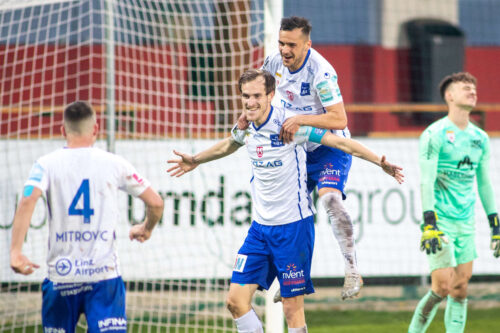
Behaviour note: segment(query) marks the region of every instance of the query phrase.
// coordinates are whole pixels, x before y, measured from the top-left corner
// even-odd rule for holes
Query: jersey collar
[[[305,58],[303,63],[300,68],[295,71],[293,71],[293,72],[288,69],[290,74],[294,74],[298,72],[304,67],[307,62],[311,52],[311,49],[309,48],[308,52]]]
[[[252,122],[252,125],[256,131],[259,131],[262,127],[266,125],[270,119],[274,109],[272,105],[271,108],[267,118],[264,123],[263,123],[258,127],[255,126],[255,123]]]

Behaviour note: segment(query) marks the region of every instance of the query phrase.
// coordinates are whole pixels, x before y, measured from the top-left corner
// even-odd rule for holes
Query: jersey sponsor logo
[[[305,283],[304,272],[303,270],[297,271],[297,266],[293,263],[291,263],[286,266],[286,271],[282,273],[283,285],[292,285],[303,284]]]
[[[66,258],[62,258],[57,261],[55,265],[56,272],[61,276],[65,276],[69,274],[72,268],[72,264],[70,260]]]
[[[468,155],[466,155],[462,160],[458,162],[457,167],[457,169],[459,169],[463,166],[467,167],[467,166],[471,169],[469,170],[473,170],[473,163]]]
[[[290,90],[286,90],[287,98],[291,101],[295,100],[294,99],[294,95],[293,92],[289,91]]]
[[[235,262],[233,266],[233,270],[237,272],[243,272],[247,259],[247,255],[239,254],[238,254],[236,258]]]
[[[66,333],[66,330],[64,328],[48,327],[44,327],[43,331],[45,332],[43,333]]]
[[[262,146],[257,146],[256,148],[256,152],[258,157],[261,158],[263,155],[264,150]]]
[[[38,163],[35,163],[32,168],[30,172],[30,174],[28,180],[37,181],[35,182],[40,182],[43,176],[43,170],[42,166]]]
[[[446,136],[448,140],[450,143],[454,143],[455,139],[455,132],[451,130],[447,130],[446,132]]]
[[[328,102],[333,100],[333,93],[331,89],[330,85],[328,81],[321,81],[317,86],[318,94],[322,102]]]
[[[101,332],[104,332],[110,330],[112,331],[117,330],[121,330],[126,329],[127,323],[126,319],[122,317],[112,317],[104,319],[98,321],[98,325]]]
[[[313,110],[312,106],[305,106],[301,107],[295,106],[292,104],[282,99],[281,102],[281,104],[284,108],[296,111],[311,111]]]
[[[92,284],[85,284],[81,283],[75,284],[62,283],[58,284],[56,282],[53,286],[53,289],[59,291],[59,292],[62,297],[71,296],[77,295],[83,292],[88,292],[93,290],[93,288]]]
[[[272,134],[270,135],[271,143],[271,147],[280,147],[284,145],[283,141],[279,139],[279,135],[277,134]]]
[[[252,161],[252,166],[260,168],[260,167],[264,168],[268,168],[281,167],[283,164],[281,160],[267,161],[254,161],[256,160]]]
[[[56,233],[56,242],[80,242],[80,241],[84,242],[88,242],[98,240],[107,241],[109,240],[108,235],[108,230],[102,231],[67,231],[60,233]]]
[[[139,184],[142,184],[144,182],[143,178],[142,178],[138,175],[134,173],[132,176]]]
[[[330,79],[331,78],[331,74],[327,72],[324,73],[324,78],[326,79]]]
[[[283,77],[282,76],[279,72],[275,72],[275,76],[279,78]]]
[[[302,82],[301,85],[301,89],[300,96],[303,96],[310,95],[310,83],[308,82]]]

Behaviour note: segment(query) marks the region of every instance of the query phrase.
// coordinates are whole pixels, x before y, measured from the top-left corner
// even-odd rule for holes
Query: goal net
[[[46,274],[47,232],[47,213],[42,199],[38,202],[23,249],[26,255],[42,267],[30,276],[15,275],[9,268],[9,248],[13,216],[32,163],[39,157],[63,145],[60,129],[64,105],[76,100],[88,100],[97,112],[101,133],[96,145],[124,156],[149,180],[166,201],[165,213],[152,238],[142,245],[128,241],[128,227],[144,219],[143,203],[123,195],[121,201],[121,220],[117,232],[118,250],[127,291],[127,313],[130,332],[233,332],[235,328],[224,302],[237,250],[242,243],[250,222],[250,201],[248,191],[249,168],[241,170],[225,160],[204,167],[178,180],[171,179],[165,171],[173,149],[186,152],[197,151],[213,144],[214,140],[226,136],[237,118],[240,109],[236,81],[244,70],[261,66],[264,55],[264,2],[251,0],[223,1],[200,0],[178,1],[138,0],[38,1],[0,1],[0,115],[1,157],[0,196],[0,331],[40,331],[41,283]],[[257,312],[264,319],[264,293],[258,293],[253,304]],[[241,183],[230,182],[220,169],[242,174]],[[82,316],[78,326],[85,329],[86,323]]]

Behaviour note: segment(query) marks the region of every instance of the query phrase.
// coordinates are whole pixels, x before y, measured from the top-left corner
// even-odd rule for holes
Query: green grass
[[[387,312],[354,310],[350,311],[320,310],[322,311],[306,311],[306,316],[309,333],[380,333],[407,332],[408,326],[412,316],[412,312]],[[500,308],[494,308],[490,309],[469,309],[467,323],[465,333],[473,333],[498,332],[500,327]],[[169,333],[168,331],[174,332],[191,333],[218,333],[214,331],[205,331],[201,329],[197,331],[193,329],[186,330],[164,329],[144,329],[140,330],[137,326],[132,325],[128,331],[137,333],[146,332],[151,333],[162,332]],[[440,310],[437,314],[427,332],[430,333],[440,333],[445,332],[443,321],[444,310]],[[21,332],[30,333],[35,331],[34,327],[15,330],[15,332]],[[78,329],[77,333],[84,332]],[[227,323],[230,328],[232,323]],[[40,328],[37,332],[42,332]]]
[[[392,312],[364,311],[356,310],[354,311],[306,311],[306,317],[309,333],[354,333],[359,332],[368,333],[407,332],[409,323],[413,314],[410,312]],[[494,332],[499,331],[500,325],[499,308],[491,309],[469,309],[465,332],[470,333],[475,333]],[[440,333],[445,332],[443,319],[444,311],[440,310],[437,314],[426,333]]]

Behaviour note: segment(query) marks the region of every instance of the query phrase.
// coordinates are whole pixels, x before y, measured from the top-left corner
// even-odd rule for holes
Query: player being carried
[[[332,66],[324,57],[311,47],[310,35],[312,28],[310,22],[305,18],[293,16],[281,19],[279,35],[279,51],[266,58],[262,68],[270,72],[277,81],[276,94],[272,102],[273,106],[281,106],[295,114],[284,123],[279,136],[286,143],[292,141],[295,133],[303,125],[326,129],[341,137],[350,137],[345,110],[336,72]],[[307,171],[308,177],[307,186],[310,193],[317,187],[320,200],[328,215],[334,236],[337,240],[344,259],[345,280],[341,295],[342,299],[352,298],[359,294],[363,281],[357,267],[353,226],[351,218],[343,204],[346,197],[344,191],[352,161],[352,157],[344,151],[315,143],[307,143]],[[240,130],[246,128],[247,123],[243,115],[238,122]],[[274,301],[280,301],[278,292]]]
[[[490,151],[489,135],[469,121],[470,113],[477,103],[476,80],[470,73],[462,72],[445,77],[439,87],[442,98],[448,104],[448,115],[430,125],[420,136],[419,157],[420,162],[422,207],[424,221],[422,226],[421,249],[426,251],[431,273],[431,290],[421,299],[414,313],[408,332],[413,333],[422,333],[426,331],[436,313],[440,303],[447,297],[444,321],[447,332],[464,332],[467,314],[467,287],[472,274],[473,260],[476,259],[474,209],[476,198],[474,187],[475,177],[480,198],[491,228],[491,245],[495,257],[500,257],[500,230],[496,205],[489,171]]]
[[[358,142],[337,136],[325,130],[302,125],[294,136],[294,141],[286,144],[278,138],[283,124],[295,114],[280,107],[271,107],[271,101],[275,92],[275,79],[268,71],[251,69],[245,72],[238,80],[245,114],[251,125],[246,130],[239,130],[235,125],[230,136],[204,151],[193,156],[175,151],[180,158],[167,161],[175,165],[167,170],[172,176],[179,177],[194,169],[200,164],[224,157],[234,152],[245,144],[252,163],[253,176],[251,181],[252,193],[252,217],[253,221],[246,238],[238,253],[227,298],[227,305],[236,323],[238,332],[262,332],[262,324],[250,305],[253,295],[258,288],[268,289],[274,278],[278,278],[283,298],[283,310],[289,327],[288,332],[307,332],[304,311],[304,294],[314,293],[310,273],[310,269],[314,243],[313,211],[307,190],[306,157],[305,142],[313,142],[338,148],[374,163],[401,183],[403,179],[400,167],[388,163],[384,156],[379,157]],[[291,268],[301,274],[290,274]]]
[[[163,213],[163,201],[147,180],[138,174],[133,166],[123,158],[92,146],[97,139],[98,127],[94,110],[85,102],[74,102],[64,109],[64,125],[60,128],[67,141],[67,146],[39,158],[33,166],[26,184],[13,222],[10,261],[12,269],[17,273],[29,275],[39,266],[22,254],[22,248],[37,201],[44,193],[49,214],[49,241],[47,261],[48,276],[42,283],[42,325],[45,332],[74,332],[81,313],[85,313],[89,332],[99,332],[105,329],[115,332],[127,332],[125,309],[125,286],[122,279],[116,249],[115,227],[118,221],[118,191],[122,190],[141,199],[146,204],[146,217],[144,222],[131,228],[129,234],[131,240],[135,239],[141,242],[148,240],[154,227]]]

